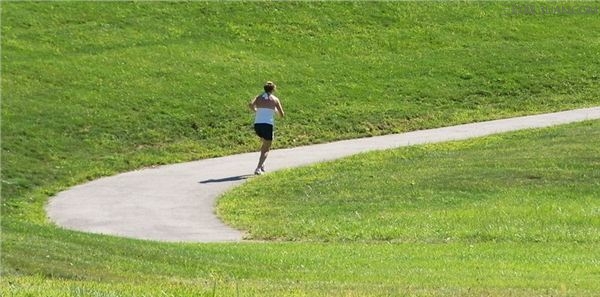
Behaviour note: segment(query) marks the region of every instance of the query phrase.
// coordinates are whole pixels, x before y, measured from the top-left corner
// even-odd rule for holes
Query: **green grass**
[[[552,296],[556,295],[593,296],[597,291],[598,261],[596,253],[597,243],[535,243],[490,242],[468,243],[461,242],[439,243],[306,243],[180,244],[162,244],[81,234],[25,224],[5,226],[9,244],[4,248],[8,255],[3,261],[19,269],[16,273],[4,274],[2,281],[4,290],[23,297],[29,292],[36,292],[35,296],[78,296],[73,291],[88,291],[87,295],[150,296],[164,294],[171,296],[211,296],[215,286],[219,296],[235,296],[239,290],[241,296],[324,296],[337,295],[360,296],[406,295],[425,296],[486,296]],[[30,258],[24,257],[25,250]]]
[[[400,189],[392,189],[391,182],[364,175],[364,189],[384,185],[375,198],[369,191],[353,196],[332,181],[328,186],[306,177],[312,189],[330,193],[332,205],[351,201],[356,205],[335,213],[345,230],[323,231],[333,226],[331,217],[315,212],[313,231],[293,228],[284,232],[266,228],[260,218],[236,218],[234,223],[254,231],[252,236],[300,242],[227,244],[165,244],[85,234],[58,229],[47,221],[43,207],[52,194],[95,178],[147,166],[186,161],[255,150],[258,144],[249,126],[253,117],[244,106],[267,79],[277,82],[288,117],[278,122],[276,148],[414,130],[490,119],[600,105],[598,61],[600,22],[596,15],[531,16],[506,14],[511,5],[505,2],[130,2],[1,2],[2,140],[1,294],[19,296],[156,296],[273,295],[280,296],[373,295],[470,296],[591,295],[599,289],[592,280],[598,279],[597,239],[597,207],[583,213],[581,205],[597,205],[597,162],[574,158],[573,168],[561,167],[572,147],[530,166],[531,171],[518,171],[522,163],[498,152],[508,136],[488,139],[496,149],[468,150],[479,141],[409,149],[386,156],[404,165],[422,162],[423,171],[411,172],[413,178],[398,174],[407,168],[387,167]],[[446,161],[434,177],[440,182],[427,187],[427,162],[439,161],[451,153],[459,154],[468,153],[493,158],[487,161],[500,166],[497,171],[464,156],[481,178],[470,180],[451,175],[456,159]],[[423,233],[409,229],[432,209],[440,210],[429,213],[447,224],[421,225]],[[574,137],[598,125],[589,124],[550,131],[573,131]],[[414,192],[404,192],[404,201],[389,200],[389,193],[407,190],[409,184]],[[546,193],[540,212],[528,213],[541,193]],[[406,223],[403,229],[378,226],[377,222]],[[599,2],[556,2],[560,4],[599,6]],[[582,151],[597,152],[596,145],[584,142]],[[319,203],[319,193],[312,191],[309,203]],[[288,220],[306,218],[307,208],[301,212]],[[307,172],[281,172],[281,176],[296,176]],[[369,193],[373,203],[357,203]],[[494,217],[475,220],[480,211]],[[477,213],[466,212],[472,206],[481,206]],[[445,186],[444,181],[456,182],[455,188]],[[256,182],[280,178],[277,174]],[[404,217],[392,211],[404,208]],[[587,136],[573,142],[594,140]],[[386,155],[374,155],[373,163]],[[518,194],[523,201],[509,200]],[[383,215],[368,222],[374,213]],[[307,192],[300,182],[295,188]],[[534,139],[546,132],[530,134]],[[468,221],[456,217],[467,214]]]
[[[250,239],[317,241],[470,242],[559,242],[600,243],[600,126],[600,122],[592,122],[575,128],[569,127],[488,137],[482,140],[455,142],[358,155],[343,160],[290,170],[250,181],[245,186],[234,189],[219,200],[218,211],[224,219],[239,228],[248,230]]]

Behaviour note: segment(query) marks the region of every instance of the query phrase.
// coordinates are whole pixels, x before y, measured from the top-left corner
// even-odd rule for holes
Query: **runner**
[[[276,111],[282,117],[284,117],[284,112],[280,100],[273,94],[276,89],[276,85],[272,81],[267,81],[264,86],[264,93],[257,96],[249,103],[249,107],[255,114],[254,129],[256,134],[261,138],[262,142],[258,164],[254,172],[256,175],[260,175],[265,172],[264,164],[271,146],[274,134],[274,115]]]

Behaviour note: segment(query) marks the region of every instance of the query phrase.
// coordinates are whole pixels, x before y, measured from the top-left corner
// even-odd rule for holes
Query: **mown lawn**
[[[273,173],[250,181],[221,198],[219,212],[229,223],[247,228],[256,240],[240,243],[189,244],[161,243],[94,235],[62,230],[49,226],[3,219],[3,291],[14,296],[202,296],[390,296],[594,296],[600,289],[597,281],[600,271],[597,252],[600,238],[599,142],[600,120],[551,128],[493,136],[474,140],[405,148],[362,155],[326,164]],[[403,182],[390,183],[388,172],[403,166],[395,174],[411,180],[405,189],[388,190]],[[362,166],[366,181],[358,184],[351,169]],[[331,183],[349,184],[339,193]],[[429,171],[430,181],[419,178]],[[440,178],[448,179],[448,183],[439,183]]]
[[[228,206],[231,223],[250,230],[255,238],[284,241],[231,244],[165,244],[86,234],[58,229],[46,220],[43,206],[54,193],[95,178],[153,165],[180,162],[255,150],[258,144],[250,128],[252,117],[245,106],[267,79],[276,81],[288,118],[277,122],[277,148],[597,105],[600,101],[598,62],[600,21],[597,15],[510,15],[511,3],[503,2],[1,2],[2,230],[1,254],[2,294],[21,296],[154,296],[275,295],[279,296],[372,295],[472,296],[591,295],[599,289],[592,280],[598,278],[597,146],[597,123],[439,146],[411,148],[317,167],[314,176],[304,170],[278,173],[257,181],[287,183],[298,192],[278,195],[295,212],[269,223],[260,218],[261,212],[248,213],[246,205]],[[517,153],[511,146],[526,147],[551,143],[543,154]],[[558,5],[599,7],[599,2],[554,2]],[[353,173],[330,180],[335,168]],[[252,183],[231,195],[249,195]]]
[[[265,240],[344,242],[348,241],[437,242],[461,241],[466,242],[557,242],[598,243],[600,230],[600,122],[592,121],[578,126],[493,136],[474,140],[413,147],[376,153],[360,154],[343,160],[294,169],[252,180],[246,184],[231,191],[219,200],[218,211],[226,221],[249,231],[249,238]]]

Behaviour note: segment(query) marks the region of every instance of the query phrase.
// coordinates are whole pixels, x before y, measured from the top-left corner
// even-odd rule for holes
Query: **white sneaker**
[[[262,175],[263,173],[260,168],[259,168],[255,170],[254,174],[257,175]]]

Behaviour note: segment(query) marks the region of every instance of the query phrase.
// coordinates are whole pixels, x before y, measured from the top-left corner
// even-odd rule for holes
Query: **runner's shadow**
[[[211,183],[215,183],[226,182],[235,181],[244,180],[252,176],[254,176],[250,174],[246,174],[248,175],[243,175],[228,177],[217,179],[209,179],[198,182],[202,184]]]

